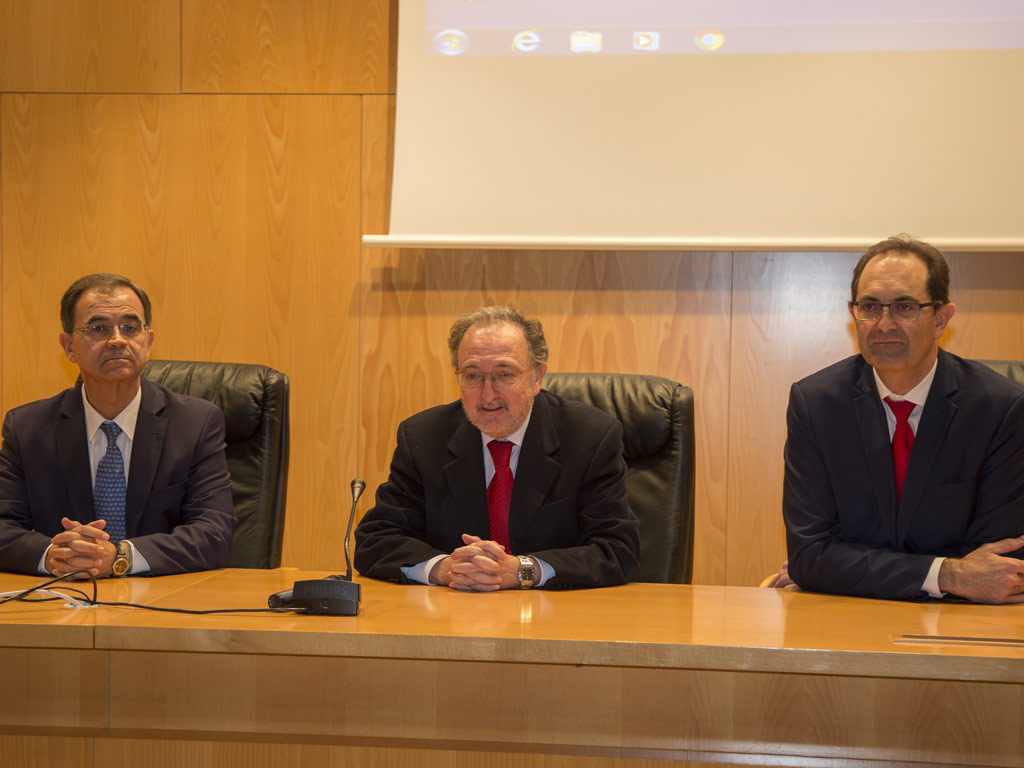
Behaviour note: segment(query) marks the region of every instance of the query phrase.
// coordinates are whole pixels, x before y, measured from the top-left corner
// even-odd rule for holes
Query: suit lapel
[[[85,431],[85,417],[80,384],[66,392],[60,407],[60,417],[55,426],[58,453],[71,506],[68,517],[82,523],[95,521],[89,451]]]
[[[456,528],[487,538],[489,529],[481,434],[479,430],[468,421],[463,414],[462,421],[447,445],[448,454],[443,470],[446,486],[455,500],[456,513],[461,523]]]
[[[856,386],[858,393],[852,401],[870,473],[870,477],[884,526],[888,536],[895,538],[897,510],[895,484],[891,442],[888,433],[886,417],[874,380],[873,369],[864,362]]]
[[[143,509],[153,484],[166,433],[167,419],[162,413],[166,402],[164,394],[145,379],[141,379],[142,396],[133,440],[126,498],[126,529],[128,539],[136,534]]]
[[[518,534],[529,529],[536,514],[561,470],[561,462],[553,457],[560,447],[560,441],[552,422],[549,404],[543,392],[535,399],[519,458],[509,511],[509,536],[513,551],[517,551]]]
[[[943,351],[939,349],[939,358],[935,376],[926,401],[916,435],[908,466],[898,518],[898,536],[897,545],[901,545],[916,513],[931,469],[940,450],[948,428],[957,411],[957,407],[951,398],[959,388],[949,360]]]

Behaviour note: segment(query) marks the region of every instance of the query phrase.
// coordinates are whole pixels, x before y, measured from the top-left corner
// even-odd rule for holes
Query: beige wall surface
[[[387,232],[394,108],[395,0],[0,0],[0,405],[4,410],[70,386],[76,373],[59,351],[57,305],[65,286],[84,272],[125,271],[150,291],[155,307],[156,357],[266,363],[292,377],[292,454],[284,562],[310,569],[339,570],[343,563],[339,531],[346,521],[350,479],[360,474],[372,489],[385,479],[399,421],[419,409],[458,397],[443,342],[453,317],[480,304],[512,303],[543,321],[551,345],[551,370],[597,370],[660,374],[692,386],[697,407],[698,472],[695,583],[754,585],[785,557],[780,512],[785,407],[790,382],[856,350],[845,304],[854,254],[815,253],[543,252],[385,250],[361,247],[360,234]],[[950,254],[958,311],[944,345],[965,357],[1024,358],[1024,261],[1021,254]]]

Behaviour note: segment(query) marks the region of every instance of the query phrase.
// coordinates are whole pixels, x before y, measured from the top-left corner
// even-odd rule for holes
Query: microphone
[[[357,477],[351,482],[352,504],[344,544],[347,571],[345,576],[334,575],[318,580],[307,580],[295,582],[292,589],[272,594],[268,599],[268,605],[272,608],[278,608],[295,606],[303,608],[303,613],[342,616],[357,616],[360,599],[360,585],[352,581],[352,568],[350,554],[350,542],[357,503],[366,486],[365,481]]]
[[[347,568],[346,575],[344,580],[350,582],[352,578],[352,568],[350,554],[350,541],[356,507],[359,499],[366,487],[365,481],[360,478],[356,478],[351,481],[352,504],[346,534],[344,540],[344,549]]]
[[[293,589],[288,589],[270,595],[268,599],[268,606],[271,608],[283,608],[293,606]]]

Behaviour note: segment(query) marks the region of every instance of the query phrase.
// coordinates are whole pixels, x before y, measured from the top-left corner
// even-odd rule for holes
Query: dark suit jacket
[[[222,568],[228,557],[235,520],[225,457],[223,412],[207,401],[175,394],[161,385],[143,379],[141,402],[133,442],[127,488],[126,511],[127,537],[148,562],[154,575]],[[38,564],[52,537],[63,530],[60,521],[65,516],[83,523],[95,521],[89,453],[85,430],[84,410],[80,384],[53,397],[9,410],[3,424],[3,444],[0,448],[0,569],[38,574]]]
[[[790,577],[803,589],[882,598],[920,598],[926,594],[920,589],[935,556],[961,557],[984,543],[1024,534],[1024,388],[983,366],[940,350],[936,372],[919,424],[898,509],[890,441],[885,416],[871,368],[858,354],[794,384],[790,395],[783,504],[787,535]]]
[[[626,495],[621,424],[601,410],[541,391],[535,400],[519,458],[509,513],[509,532],[512,554],[530,554],[549,562],[557,573],[544,587],[567,589],[616,585],[628,581],[638,568],[638,521],[630,509]],[[406,583],[401,567],[414,565],[462,546],[462,532],[490,539],[481,433],[467,419],[459,401],[416,414],[400,425],[389,478],[377,491],[375,507],[365,514],[357,530],[356,567],[366,576]]]

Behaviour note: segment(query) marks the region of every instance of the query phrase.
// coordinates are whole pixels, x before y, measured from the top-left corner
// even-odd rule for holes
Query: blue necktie
[[[126,487],[123,456],[115,441],[122,430],[115,422],[107,421],[100,426],[107,438],[107,450],[97,466],[94,488],[94,512],[97,519],[105,519],[106,529],[112,543],[117,543],[126,537],[125,519]]]

